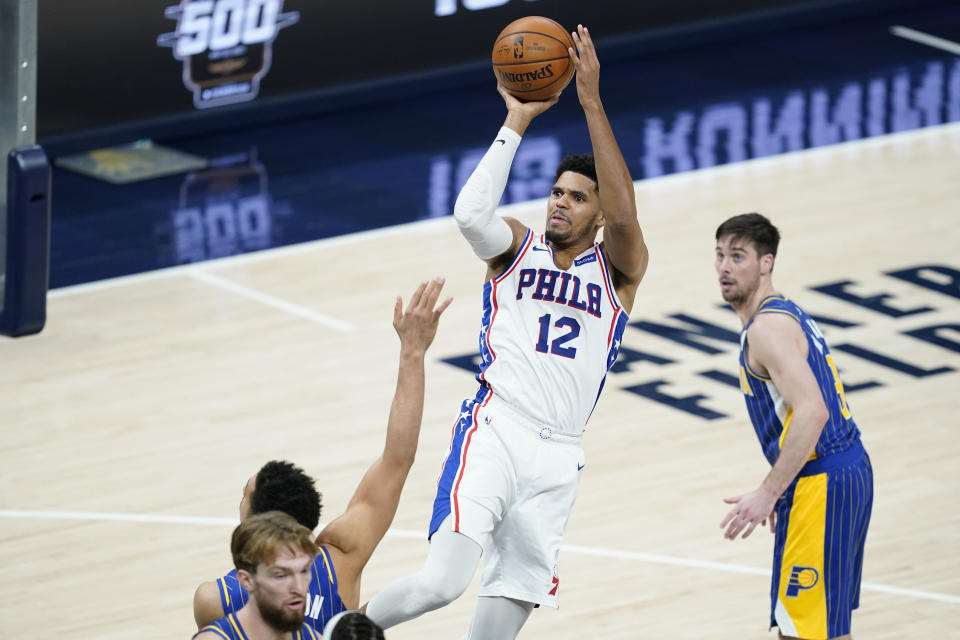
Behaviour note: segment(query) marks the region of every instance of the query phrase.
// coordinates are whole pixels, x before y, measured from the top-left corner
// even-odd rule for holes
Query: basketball
[[[492,61],[494,73],[499,82],[515,97],[528,101],[542,101],[560,93],[571,80],[575,68],[567,49],[574,46],[571,35],[562,25],[548,18],[537,16],[528,16],[516,20],[503,29],[494,43]]]

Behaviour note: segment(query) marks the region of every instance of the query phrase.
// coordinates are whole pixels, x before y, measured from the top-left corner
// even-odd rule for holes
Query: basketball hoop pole
[[[36,105],[37,13],[38,0],[0,0],[0,237],[6,239],[7,165],[7,156],[14,149],[35,143]],[[5,255],[6,242],[0,242],[0,258]],[[1,258],[0,264],[6,263]]]
[[[50,185],[49,166],[43,150],[35,145],[36,127],[38,0],[0,0],[0,332],[10,335],[22,335],[39,331],[45,321],[45,301],[49,269],[49,245]]]

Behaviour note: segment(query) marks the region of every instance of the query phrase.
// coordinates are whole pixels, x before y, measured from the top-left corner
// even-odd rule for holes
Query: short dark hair
[[[587,154],[572,154],[563,158],[556,170],[554,181],[555,183],[564,172],[569,171],[581,174],[591,179],[595,184],[595,191],[599,192],[599,185],[595,165],[594,156]]]
[[[257,473],[253,494],[250,501],[250,515],[270,511],[281,511],[290,515],[298,522],[312,531],[318,526],[322,506],[322,497],[315,487],[315,481],[300,468],[289,462],[273,460],[267,463]]]
[[[336,624],[331,634],[331,640],[384,640],[384,631],[380,626],[364,614],[359,612],[350,612],[345,614]]]
[[[753,244],[759,256],[770,254],[776,257],[780,236],[778,229],[765,217],[758,213],[752,212],[731,217],[720,225],[717,229],[715,239],[719,240],[723,236],[729,235],[736,239],[744,239]]]

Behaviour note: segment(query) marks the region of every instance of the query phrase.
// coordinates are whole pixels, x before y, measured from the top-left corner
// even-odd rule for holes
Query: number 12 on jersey
[[[535,346],[537,351],[543,353],[549,353],[573,359],[576,354],[576,348],[572,346],[564,346],[569,342],[579,336],[581,328],[576,319],[565,316],[560,317],[551,325],[551,313],[539,317],[539,333],[538,340]],[[551,326],[565,331],[548,343]]]

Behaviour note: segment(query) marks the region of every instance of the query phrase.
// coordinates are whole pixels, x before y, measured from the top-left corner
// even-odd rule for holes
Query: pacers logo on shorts
[[[785,594],[786,597],[797,597],[800,591],[810,589],[818,583],[819,577],[819,573],[815,568],[798,566],[794,565],[791,570],[791,574]]]

